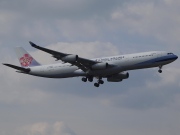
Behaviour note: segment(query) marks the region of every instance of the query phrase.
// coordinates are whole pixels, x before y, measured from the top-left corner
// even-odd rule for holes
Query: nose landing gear
[[[162,66],[159,66],[159,68],[158,72],[161,73],[162,73]]]
[[[160,69],[157,71],[160,73],[162,73],[162,70]]]

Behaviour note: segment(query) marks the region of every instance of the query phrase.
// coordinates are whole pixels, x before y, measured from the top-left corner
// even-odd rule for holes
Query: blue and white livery
[[[119,82],[125,79],[129,78],[129,73],[126,71],[131,70],[132,70],[157,67],[159,68],[158,72],[162,74],[162,67],[165,65],[170,63],[174,61],[178,58],[178,56],[172,53],[163,51],[155,51],[139,53],[107,57],[92,59],[88,59],[77,56],[79,55],[69,54],[63,53],[45,48],[39,46],[31,42],[30,41],[31,46],[37,49],[41,50],[50,54],[57,60],[60,60],[64,62],[64,63],[53,64],[49,65],[41,65],[29,54],[21,47],[17,47],[16,50],[17,56],[18,56],[21,67],[9,64],[3,64],[5,65],[12,68],[16,69],[20,73],[28,74],[30,75],[49,78],[60,78],[77,77],[81,76],[83,82],[93,82],[94,77],[98,80],[94,84],[95,88],[101,86],[99,85],[104,83],[103,78],[106,78],[108,82]]]

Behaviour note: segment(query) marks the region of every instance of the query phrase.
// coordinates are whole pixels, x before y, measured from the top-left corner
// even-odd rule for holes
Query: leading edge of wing
[[[35,48],[43,51],[53,55],[53,57],[59,59],[57,60],[61,59],[60,60],[64,57],[72,54],[68,54],[56,51],[49,49],[39,46],[34,43],[30,41],[28,42],[32,45],[31,46]],[[78,60],[82,61],[84,63],[88,61],[88,62],[92,64],[96,64],[98,62],[89,59],[78,57]]]
[[[67,54],[55,51],[50,49],[44,48],[40,46],[39,46],[34,43],[30,41],[29,40],[30,45],[35,48],[43,51],[53,55],[53,57],[57,58],[58,59],[63,57],[67,55],[69,54]]]

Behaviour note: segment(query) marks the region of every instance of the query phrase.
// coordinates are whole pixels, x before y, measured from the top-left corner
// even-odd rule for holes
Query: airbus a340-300
[[[104,83],[103,78],[106,78],[108,82],[120,82],[125,79],[129,78],[128,70],[132,70],[157,67],[159,68],[158,72],[162,74],[162,68],[163,66],[172,62],[176,60],[178,56],[170,52],[160,51],[155,51],[139,53],[107,57],[91,59],[82,58],[77,55],[72,54],[68,54],[56,51],[41,47],[29,41],[30,45],[35,48],[43,51],[52,55],[57,60],[63,61],[63,63],[54,64],[48,65],[41,65],[26,51],[21,47],[16,47],[16,51],[21,67],[10,64],[3,64],[14,69],[18,70],[17,72],[35,76],[50,78],[61,78],[78,77],[82,77],[82,81],[85,82],[90,81],[88,82],[93,82],[94,77],[98,80],[94,84],[95,88],[101,86],[99,85]]]

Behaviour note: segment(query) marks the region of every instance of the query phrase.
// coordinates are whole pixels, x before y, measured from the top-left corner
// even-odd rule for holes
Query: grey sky
[[[0,134],[5,135],[20,135],[24,134],[31,135],[89,135],[96,134],[101,135],[118,134],[128,135],[132,134],[137,135],[149,135],[153,134],[164,135],[178,135],[180,131],[179,127],[180,123],[180,65],[177,59],[177,61],[163,68],[163,74],[158,74],[157,69],[150,69],[134,71],[130,71],[130,78],[120,83],[106,83],[97,89],[90,83],[85,83],[81,82],[81,78],[61,79],[48,79],[40,78],[18,74],[12,69],[1,66],[0,71]],[[49,55],[30,47],[27,41],[33,41],[38,44],[59,51],[70,53],[75,53],[81,56],[88,58],[154,50],[159,50],[172,51],[180,56],[179,48],[180,23],[179,10],[180,2],[177,0],[114,0],[109,1],[105,0],[54,0],[50,1],[46,0],[18,0],[14,1],[8,0],[0,0],[0,61],[19,65],[13,49],[16,46],[22,46],[26,49],[42,64],[55,63],[54,59]]]

